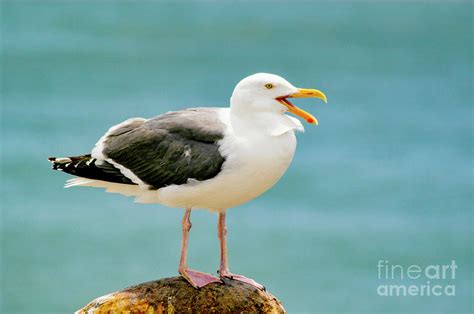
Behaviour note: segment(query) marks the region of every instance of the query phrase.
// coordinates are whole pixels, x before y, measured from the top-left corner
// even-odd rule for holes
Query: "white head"
[[[297,88],[283,78],[274,74],[262,73],[258,73],[247,77],[242,80],[236,85],[231,98],[231,111],[236,114],[251,113],[266,113],[278,115],[282,115],[288,111],[304,119],[309,123],[313,124],[317,124],[317,119],[310,114],[289,102],[287,98],[319,98],[326,102],[326,97],[322,92],[312,89],[305,89]]]

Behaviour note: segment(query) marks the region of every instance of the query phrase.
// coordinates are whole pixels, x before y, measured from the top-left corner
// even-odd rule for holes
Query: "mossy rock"
[[[193,288],[183,277],[172,277],[139,284],[95,299],[75,313],[184,313],[286,313],[280,301],[268,292],[260,290],[247,284],[233,280],[224,279],[223,283],[213,283],[199,289]]]

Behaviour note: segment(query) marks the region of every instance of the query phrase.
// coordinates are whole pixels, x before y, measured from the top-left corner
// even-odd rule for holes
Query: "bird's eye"
[[[272,89],[273,88],[273,84],[269,83],[265,84],[265,87],[268,89]]]

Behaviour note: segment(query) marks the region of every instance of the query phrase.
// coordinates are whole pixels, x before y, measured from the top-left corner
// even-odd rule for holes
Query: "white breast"
[[[182,207],[203,208],[217,211],[237,206],[253,199],[271,188],[281,177],[287,169],[292,160],[296,146],[296,138],[293,130],[298,128],[298,123],[286,123],[283,128],[281,123],[277,123],[273,129],[268,132],[249,133],[236,135],[233,129],[229,128],[225,137],[220,143],[220,150],[226,159],[221,172],[214,178],[204,181],[191,181],[184,185],[174,185],[163,188],[158,191],[158,202],[170,207]],[[222,110],[222,120],[229,124],[228,110]],[[146,202],[146,199],[137,200]],[[276,130],[279,135],[274,135]]]

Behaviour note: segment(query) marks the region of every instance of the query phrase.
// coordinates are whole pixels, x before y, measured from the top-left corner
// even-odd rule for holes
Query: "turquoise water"
[[[366,312],[382,313],[403,312],[472,312],[472,240],[472,183],[471,2],[262,2],[218,3],[86,2],[25,2],[3,1],[1,18],[2,40],[2,127],[1,312],[72,312],[97,296],[137,283],[177,274],[181,211],[154,205],[136,205],[128,198],[88,188],[62,189],[67,175],[51,171],[45,157],[87,153],[108,127],[132,116],[150,117],[169,110],[195,106],[226,106],[234,85],[246,75],[262,71],[281,74],[297,86],[322,89],[330,97],[328,106],[316,101],[296,101],[319,119],[319,127],[306,126],[306,133],[299,135],[299,146],[293,164],[277,186],[253,202],[229,211],[228,217],[231,270],[255,278],[282,300],[289,313]],[[456,284],[456,296],[424,296],[386,297],[377,295],[379,259],[406,267],[413,265],[449,264],[454,259],[458,267],[455,280],[431,280],[431,284]],[[204,211],[194,213],[189,265],[213,273],[219,265],[215,215]],[[426,280],[393,280],[388,283],[425,284]]]

